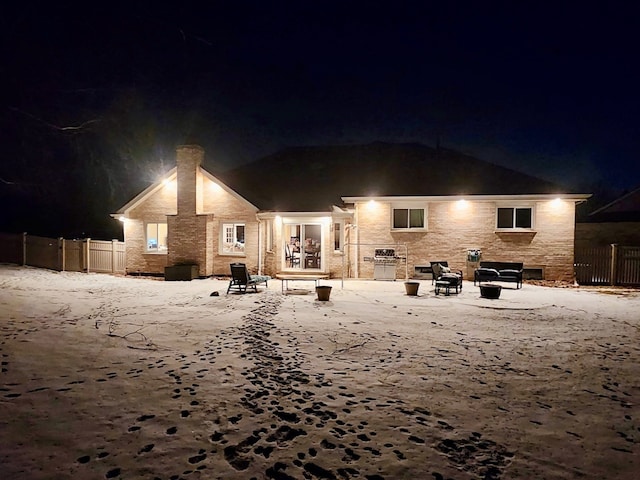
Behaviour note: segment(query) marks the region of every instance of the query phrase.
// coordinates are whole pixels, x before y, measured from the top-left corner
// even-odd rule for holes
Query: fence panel
[[[24,234],[10,234],[0,233],[0,262],[5,263],[11,263],[20,265],[24,262],[23,255],[23,248]]]
[[[579,284],[586,285],[611,284],[611,272],[612,250],[609,245],[604,247],[581,248],[575,250],[575,270],[576,280]]]
[[[618,247],[616,271],[616,285],[633,286],[640,285],[640,247]]]
[[[120,273],[124,274],[126,271],[126,258],[125,254],[126,250],[124,242],[119,242],[114,242],[114,253],[115,257],[114,266],[114,273]]]
[[[58,239],[35,236],[26,236],[26,265],[55,270],[61,270],[61,251],[60,244]]]
[[[113,270],[113,242],[109,241],[89,240],[89,269],[91,272],[106,273],[111,273]]]
[[[63,246],[64,254],[64,262],[63,269],[66,271],[71,271],[80,272],[84,271],[84,242],[81,240],[64,240]]]

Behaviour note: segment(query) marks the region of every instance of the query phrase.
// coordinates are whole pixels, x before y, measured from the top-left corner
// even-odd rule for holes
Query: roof
[[[497,195],[532,195],[570,193],[567,189],[542,179],[484,161],[456,151],[442,148],[436,149],[420,144],[397,144],[377,142],[368,145],[292,147],[234,169],[217,174],[225,183],[262,210],[281,211],[328,211],[332,205],[343,205],[342,197]]]
[[[623,195],[622,196],[590,213],[587,219],[588,222],[640,222],[640,187]]]

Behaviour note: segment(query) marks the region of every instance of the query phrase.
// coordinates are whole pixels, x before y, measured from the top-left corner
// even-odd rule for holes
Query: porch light
[[[213,192],[220,192],[222,189],[220,185],[214,182],[211,182],[211,187],[210,187]]]
[[[561,206],[562,204],[562,199],[558,197],[559,198],[554,199],[551,203],[551,205],[555,208],[557,208]]]
[[[377,206],[377,202],[374,200],[372,199],[367,202],[367,208],[370,210],[372,210],[376,208]]]
[[[121,222],[124,223],[126,219],[126,217],[122,215],[117,219]]]
[[[463,210],[467,208],[468,208],[468,203],[465,199],[461,199],[457,201],[455,205],[458,210]]]
[[[175,186],[175,181],[166,178],[164,179],[163,179],[162,183],[164,187],[171,188]]]

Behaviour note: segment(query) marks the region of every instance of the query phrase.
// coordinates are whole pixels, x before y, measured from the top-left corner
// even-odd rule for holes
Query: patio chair
[[[285,244],[285,255],[286,265],[292,267],[296,266],[300,266],[300,253],[298,252],[292,252],[291,247],[289,244]]]
[[[451,271],[448,266],[445,266],[440,263],[434,263],[432,265],[434,284],[435,282],[435,294],[439,295],[441,289],[445,289],[445,295],[449,295],[451,290],[454,289],[456,294],[462,291],[463,274],[462,271]]]
[[[230,266],[232,278],[228,287],[227,294],[232,290],[238,291],[240,293],[247,293],[247,289],[251,288],[255,292],[257,293],[257,285],[263,283],[264,283],[266,288],[268,285],[267,281],[271,279],[271,276],[261,275],[249,275],[246,264],[242,263],[231,263]]]

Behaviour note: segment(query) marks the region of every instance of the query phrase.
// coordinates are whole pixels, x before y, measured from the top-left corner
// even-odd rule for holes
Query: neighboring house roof
[[[636,222],[640,221],[640,187],[599,208],[588,215],[587,222]]]
[[[236,191],[262,210],[281,211],[327,211],[334,205],[343,205],[343,197],[354,197],[484,195],[532,195],[570,193],[564,188],[550,182],[448,149],[436,149],[420,144],[396,144],[376,142],[367,145],[312,147],[293,147],[217,175]]]

